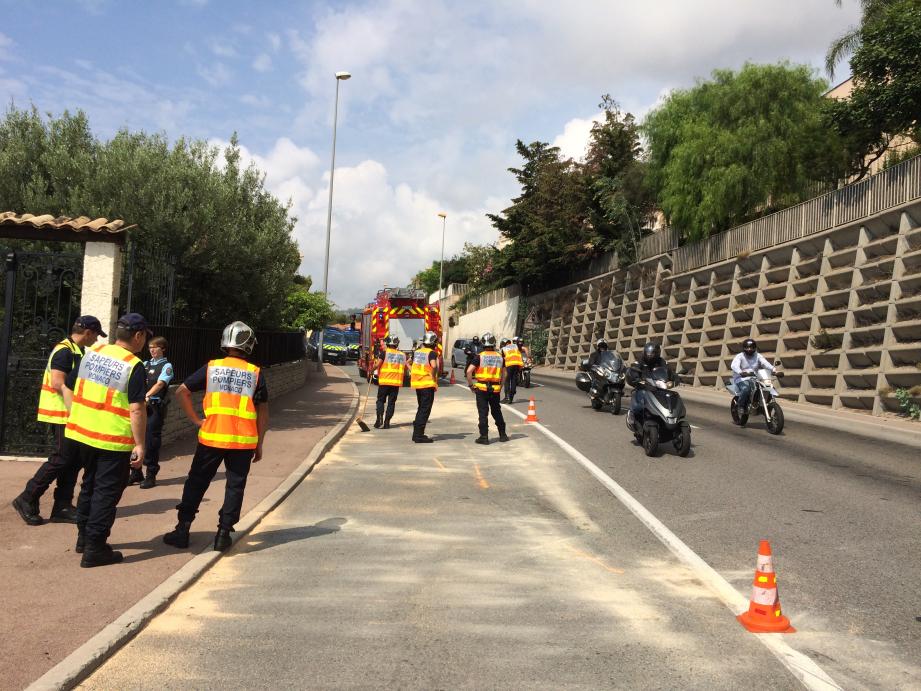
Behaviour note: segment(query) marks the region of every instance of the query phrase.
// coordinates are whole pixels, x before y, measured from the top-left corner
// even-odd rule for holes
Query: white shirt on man
[[[773,372],[774,368],[761,354],[757,352],[750,356],[746,355],[743,351],[736,355],[731,364],[731,369],[733,373],[733,384],[737,384],[742,379],[741,375],[743,371],[756,371],[759,369],[766,369]]]

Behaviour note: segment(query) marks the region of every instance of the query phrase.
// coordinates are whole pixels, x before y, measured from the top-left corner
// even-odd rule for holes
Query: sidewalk
[[[914,422],[891,415],[879,416],[848,410],[836,410],[806,403],[801,403],[780,399],[786,420],[793,421],[857,435],[873,439],[912,446],[921,446],[921,423]],[[685,400],[726,408],[727,416],[731,397],[727,391],[701,387],[683,386],[679,390]],[[545,367],[537,367],[531,373],[535,384],[551,380],[550,386],[570,386],[575,390],[574,378],[577,371],[567,371]],[[627,386],[626,391],[628,396],[631,389]]]
[[[204,500],[192,533],[190,550],[176,550],[163,544],[160,537],[176,523],[175,509],[195,446],[194,436],[165,447],[157,488],[146,490],[128,486],[121,500],[110,543],[125,554],[124,564],[104,568],[80,569],[78,556],[73,551],[76,531],[73,525],[47,523],[39,527],[27,527],[9,505],[38,466],[36,461],[0,461],[0,578],[4,583],[6,605],[0,615],[4,635],[0,641],[0,689],[22,689],[76,649],[186,564],[212,541],[224,489],[224,471],[219,471]],[[323,373],[312,372],[302,388],[270,401],[270,424],[263,461],[253,466],[248,480],[243,510],[244,516],[293,472],[317,444],[346,414],[355,396],[352,382],[340,369],[328,366]],[[42,514],[47,518],[53,489],[42,500]]]

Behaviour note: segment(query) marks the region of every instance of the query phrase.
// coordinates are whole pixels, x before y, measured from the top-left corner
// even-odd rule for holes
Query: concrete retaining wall
[[[297,389],[304,385],[310,369],[316,363],[310,363],[306,360],[299,360],[262,369],[265,374],[271,404],[271,400]],[[163,432],[163,444],[165,445],[180,438],[194,434],[197,430],[186,417],[175,397],[171,397]],[[193,402],[200,415],[203,392],[192,394]],[[175,386],[170,388],[175,391]]]
[[[519,296],[515,296],[505,299],[478,310],[470,312],[461,316],[457,327],[452,330],[451,339],[470,338],[476,335],[481,335],[488,331],[494,334],[498,338],[505,336],[509,337],[514,336],[518,318]]]

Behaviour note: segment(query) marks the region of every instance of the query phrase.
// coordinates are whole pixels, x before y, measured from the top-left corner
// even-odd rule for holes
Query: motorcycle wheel
[[[613,402],[612,403],[612,414],[617,415],[621,412],[622,402],[622,393],[618,391],[615,393]]]
[[[527,372],[522,375],[523,382],[523,386],[526,388],[530,388],[531,386],[531,377],[530,372]]]
[[[678,455],[682,457],[686,457],[690,451],[691,445],[691,429],[689,423],[682,423],[678,434],[674,437],[673,442],[674,447]]]
[[[603,404],[600,400],[596,398],[592,398],[591,401],[591,405],[594,410],[597,411],[601,410]]]
[[[738,409],[738,396],[733,396],[730,406],[730,411],[733,423],[739,426],[740,422],[740,417]]]
[[[785,420],[783,412],[779,404],[775,401],[772,405],[771,416],[767,423],[767,429],[770,434],[779,435],[783,429]]]
[[[659,432],[658,425],[654,422],[647,422],[643,428],[643,433],[642,442],[645,453],[647,457],[654,457],[658,451],[659,437]]]

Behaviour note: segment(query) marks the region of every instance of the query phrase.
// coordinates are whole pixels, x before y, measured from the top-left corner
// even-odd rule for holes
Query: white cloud
[[[556,136],[551,143],[553,147],[559,147],[562,157],[580,160],[584,158],[592,127],[595,123],[603,121],[603,115],[599,114],[589,119],[575,118],[566,123],[562,133]]]
[[[0,32],[0,51],[13,47],[14,42],[11,38]]]
[[[208,45],[213,54],[221,58],[231,58],[236,56],[237,52],[235,48],[227,43],[223,40],[216,38],[210,40]]]
[[[271,99],[264,95],[258,95],[247,93],[240,96],[240,102],[253,107],[260,108],[267,108],[272,104]]]
[[[280,35],[274,32],[266,33],[266,37],[269,42],[271,46],[273,51],[278,51],[281,46],[282,40]]]
[[[221,86],[226,84],[231,80],[232,75],[229,69],[222,63],[218,62],[211,65],[199,65],[197,69],[197,74],[205,80],[210,86],[215,87]]]
[[[253,69],[259,72],[268,72],[272,67],[272,58],[266,53],[262,53],[256,57],[252,64]]]

